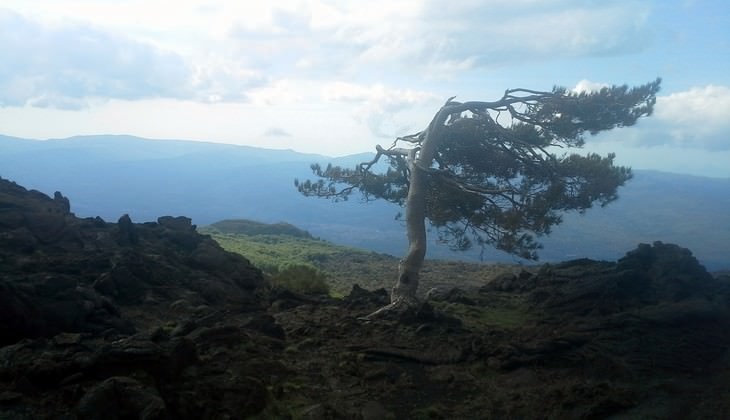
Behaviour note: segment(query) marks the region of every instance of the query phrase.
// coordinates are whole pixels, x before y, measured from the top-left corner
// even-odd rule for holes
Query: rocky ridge
[[[686,248],[660,243],[641,245],[617,262],[582,260],[520,269],[494,277],[477,288],[441,287],[430,291],[423,306],[406,317],[365,322],[360,318],[387,302],[386,290],[366,290],[356,285],[345,299],[303,295],[269,287],[260,272],[243,257],[223,251],[210,237],[198,234],[188,217],[160,217],[156,223],[135,224],[125,215],[116,223],[74,217],[67,199],[58,193],[52,198],[0,179],[0,418],[128,419],[304,418],[308,419],[471,418],[730,418],[730,334],[730,277],[711,277]]]

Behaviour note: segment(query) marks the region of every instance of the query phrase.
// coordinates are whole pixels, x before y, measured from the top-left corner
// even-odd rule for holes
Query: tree
[[[377,145],[375,158],[350,169],[329,165],[325,169],[315,163],[311,167],[318,180],[295,181],[298,191],[307,196],[346,199],[354,192],[360,191],[366,200],[384,199],[404,207],[409,248],[399,265],[399,276],[391,294],[391,304],[377,312],[413,307],[418,301],[416,296],[420,271],[426,252],[426,219],[453,249],[464,250],[476,245],[482,247],[490,246],[527,259],[537,260],[537,250],[543,247],[534,238],[550,233],[551,228],[561,222],[561,213],[573,210],[583,212],[597,203],[604,206],[617,198],[617,189],[632,177],[630,168],[613,165],[614,153],[604,157],[595,154],[555,153],[564,148],[578,148],[584,145],[584,135],[632,125],[640,118],[652,114],[661,79],[637,87],[613,86],[590,92],[574,92],[557,86],[550,91],[537,91],[520,88],[506,90],[501,98],[492,102],[458,102],[450,98],[437,112],[425,130],[399,138],[387,149]],[[376,164],[385,157],[389,165],[385,171],[375,172]]]

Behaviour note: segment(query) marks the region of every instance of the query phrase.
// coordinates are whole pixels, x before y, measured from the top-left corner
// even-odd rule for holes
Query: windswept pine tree
[[[294,181],[298,189],[304,195],[339,200],[359,191],[367,199],[384,199],[404,207],[409,248],[399,265],[399,276],[391,294],[391,304],[372,315],[412,307],[416,304],[419,275],[426,252],[426,219],[433,226],[442,240],[459,250],[490,246],[527,259],[537,259],[541,245],[535,238],[550,233],[552,227],[561,223],[561,213],[573,210],[583,212],[597,203],[603,206],[617,199],[617,189],[632,177],[630,168],[613,165],[614,153],[604,157],[594,154],[583,155],[565,152],[566,148],[579,148],[584,145],[585,135],[633,125],[640,118],[652,114],[661,79],[637,87],[613,86],[590,92],[576,92],[557,86],[550,91],[538,91],[521,88],[508,89],[500,99],[492,102],[458,102],[450,98],[438,111],[424,131],[398,138],[387,148],[377,145],[375,158],[350,169],[329,165],[325,168],[315,164],[312,169],[318,180]],[[388,161],[387,171],[375,172],[374,167],[382,158]]]

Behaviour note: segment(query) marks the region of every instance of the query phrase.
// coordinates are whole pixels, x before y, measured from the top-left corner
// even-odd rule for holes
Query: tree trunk
[[[409,189],[406,204],[406,225],[409,244],[408,251],[399,264],[399,276],[391,294],[391,303],[411,305],[417,302],[416,293],[419,283],[420,271],[425,257],[427,245],[425,223],[425,213],[427,186],[426,174],[417,168],[415,160],[411,159],[409,163],[411,173]]]
[[[420,271],[425,257],[427,248],[425,222],[426,216],[426,200],[428,192],[428,173],[421,168],[430,168],[435,156],[436,147],[442,135],[442,129],[449,114],[449,101],[434,117],[426,130],[419,148],[412,149],[408,155],[409,177],[409,189],[405,204],[406,210],[406,225],[409,244],[408,251],[399,264],[399,274],[398,279],[391,292],[391,303],[369,315],[361,319],[370,320],[393,313],[401,313],[418,305],[417,291],[419,284]]]
[[[443,126],[449,115],[446,104],[434,117],[426,131],[419,151],[413,150],[408,160],[410,172],[408,193],[405,205],[406,209],[406,226],[409,245],[407,253],[400,262],[398,279],[391,293],[391,304],[412,306],[418,302],[416,295],[419,283],[420,272],[426,253],[427,246],[425,222],[426,214],[426,197],[428,193],[428,186],[427,173],[419,168],[429,168],[433,162],[438,141],[441,135]]]

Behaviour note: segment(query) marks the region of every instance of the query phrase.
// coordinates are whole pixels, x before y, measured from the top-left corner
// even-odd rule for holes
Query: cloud
[[[291,134],[285,130],[281,128],[277,127],[270,127],[265,131],[264,136],[269,137],[291,137]]]
[[[427,91],[422,90],[394,88],[380,83],[367,84],[339,81],[324,81],[293,79],[282,79],[256,89],[252,89],[250,93],[251,103],[267,108],[300,109],[306,108],[332,110],[332,114],[338,114],[338,118],[342,118],[343,112],[366,127],[374,136],[392,138],[398,135],[409,134],[414,122],[419,122],[425,107],[427,116],[445,99]]]
[[[248,91],[267,82],[267,77],[240,59],[205,51],[195,60],[176,52],[131,39],[122,34],[83,23],[65,21],[53,24],[38,22],[4,9],[0,9],[0,49],[4,58],[0,61],[0,106],[17,106],[50,107],[62,109],[79,109],[88,107],[94,102],[112,99],[135,100],[162,98],[189,100],[211,103],[224,102],[246,102]]]
[[[607,133],[598,137],[602,141],[614,141],[637,147],[649,147],[666,146],[690,149],[701,149],[711,151],[730,151],[730,90],[729,86],[707,85],[664,96],[657,96],[654,115],[639,122],[636,126]]]
[[[709,85],[702,87],[698,87],[685,91],[658,98],[655,117],[657,122],[665,126],[668,134],[663,143],[679,146],[712,150],[730,150],[730,87],[726,86]]]
[[[41,107],[76,108],[83,107],[87,98],[101,97],[108,98],[135,99],[155,97],[190,97],[189,83],[190,69],[180,56],[85,25],[44,26],[11,12],[0,10],[0,50],[4,52],[0,66],[0,106],[21,106],[26,104]]]
[[[298,75],[321,80],[390,75],[397,70],[422,79],[448,78],[469,70],[547,60],[628,54],[643,50],[651,41],[651,30],[646,23],[650,7],[625,0],[608,0],[600,3],[590,0],[541,2],[533,0],[456,2],[446,6],[435,0],[396,2],[389,0],[373,0],[366,2],[345,2],[330,0],[314,0],[306,2],[285,2],[257,15],[258,19],[247,17],[232,25],[231,40],[238,45],[238,52],[254,66],[269,75],[291,78],[294,70]]]
[[[325,100],[331,102],[338,102],[348,104],[356,104],[355,111],[355,118],[366,125],[375,136],[386,138],[394,138],[398,135],[409,134],[412,122],[404,123],[398,118],[398,114],[408,109],[436,103],[441,99],[429,92],[406,89],[389,89],[381,84],[365,85],[343,82],[332,82],[323,87],[323,95]]]
[[[220,56],[211,53],[194,65],[190,88],[191,90],[190,99],[209,103],[230,102],[248,102],[250,98],[250,93],[252,89],[268,84],[268,79],[262,72],[255,69],[242,60],[238,61],[234,59]]]
[[[599,91],[603,88],[611,86],[609,84],[597,82],[594,82],[584,79],[580,80],[572,90],[577,93]]]
[[[541,60],[549,60],[591,56],[604,56],[630,53],[642,50],[651,41],[651,32],[646,23],[648,6],[622,0],[607,1],[598,3],[591,0],[542,2],[532,0],[498,1],[471,1],[451,3],[447,6],[436,0],[397,3],[383,0],[374,0],[366,3],[348,3],[336,9],[339,13],[329,21],[331,41],[358,47],[351,50],[362,63],[393,63],[424,75],[445,74],[481,67],[490,67]]]
[[[290,9],[275,7],[270,10],[266,19],[261,17],[257,19],[249,18],[232,23],[228,40],[232,45],[231,55],[246,60],[250,65],[274,80],[298,78],[307,78],[313,80],[324,80],[339,77],[353,65],[360,47],[350,42],[341,43],[333,36],[332,28],[319,26],[314,23],[314,10],[318,10],[315,4],[308,7],[303,5]]]
[[[253,5],[248,2],[207,2],[182,0],[174,6],[135,0],[120,2],[77,1],[63,4],[48,0],[33,2],[10,2],[27,15],[0,11],[0,51],[4,51],[0,71],[1,105],[24,105],[80,108],[92,98],[142,99],[147,98],[179,98],[211,103],[251,101],[253,92],[294,79],[315,81],[354,80],[414,86],[418,80],[447,79],[474,69],[543,60],[628,53],[643,49],[651,39],[645,23],[648,7],[627,0],[542,2],[533,0],[455,2],[447,7],[435,0],[397,2],[382,0],[363,2],[344,2],[333,0],[284,0],[274,3]]]

